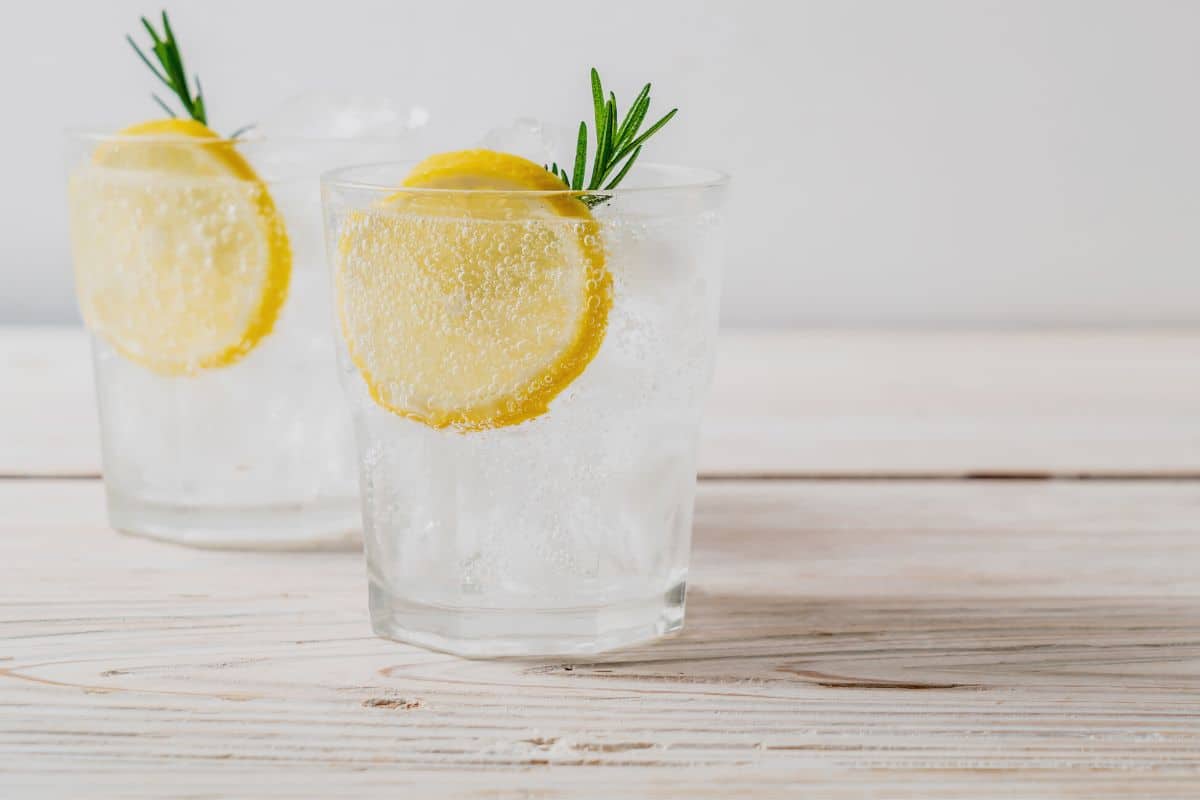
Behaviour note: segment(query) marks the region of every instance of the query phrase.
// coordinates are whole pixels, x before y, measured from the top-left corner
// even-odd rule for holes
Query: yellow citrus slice
[[[179,375],[230,365],[252,350],[272,329],[285,300],[291,271],[291,253],[284,224],[264,184],[231,143],[193,120],[169,119],[135,125],[97,147],[90,163],[71,175],[69,191],[72,242],[78,298],[83,316],[90,328],[126,357],[160,374]]]
[[[601,347],[612,302],[612,279],[606,267],[599,226],[584,203],[564,191],[564,185],[541,166],[519,157],[483,149],[437,154],[415,167],[398,192],[370,209],[349,213],[340,227],[336,284],[340,320],[348,349],[374,400],[388,410],[433,427],[479,430],[519,424],[547,412],[548,404],[582,373]]]

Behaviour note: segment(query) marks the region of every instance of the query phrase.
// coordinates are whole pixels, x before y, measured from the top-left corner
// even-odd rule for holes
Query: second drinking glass
[[[350,420],[336,378],[328,285],[323,267],[319,173],[362,158],[396,157],[402,144],[397,140],[225,139],[189,119],[149,122],[117,134],[73,134],[69,140],[69,204],[77,293],[91,336],[110,524],[122,531],[196,546],[242,548],[300,548],[344,545],[358,540],[360,526]]]

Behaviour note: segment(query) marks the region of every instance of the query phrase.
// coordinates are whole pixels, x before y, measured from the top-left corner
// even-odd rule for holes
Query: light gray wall
[[[725,313],[728,323],[1155,323],[1200,319],[1200,2],[909,0],[905,2],[612,2],[589,4],[549,0],[399,2],[263,0],[178,0],[169,5],[192,70],[201,72],[215,125],[225,131],[259,116],[277,100],[307,88],[349,89],[423,103],[453,146],[474,141],[488,125],[525,115],[573,125],[589,108],[586,68],[594,63],[626,98],[645,80],[654,80],[658,103],[680,105],[682,114],[656,139],[647,158],[717,165],[735,174]],[[120,125],[157,115],[147,96],[152,81],[121,39],[157,7],[145,0],[46,0],[8,5],[0,31],[0,322],[74,319],[65,222],[61,129],[81,124]]]

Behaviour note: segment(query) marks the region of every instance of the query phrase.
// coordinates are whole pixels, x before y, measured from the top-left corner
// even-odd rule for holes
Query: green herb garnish
[[[167,13],[162,11],[163,34],[159,34],[149,20],[142,16],[141,22],[150,35],[153,43],[152,50],[161,68],[156,67],[134,41],[132,36],[126,36],[127,41],[143,62],[160,81],[175,94],[183,108],[192,119],[207,126],[206,108],[198,75],[194,76],[196,87],[195,96],[191,94],[180,51],[169,22]],[[176,117],[176,112],[156,94],[152,93],[152,98],[169,116]]]
[[[596,151],[593,159],[590,178],[584,179],[588,157],[588,128],[585,120],[580,122],[573,170],[570,174],[556,163],[544,165],[546,169],[559,178],[572,190],[605,191],[615,188],[625,177],[637,159],[646,140],[660,129],[676,114],[678,109],[673,109],[639,135],[649,107],[651,84],[647,83],[635,100],[622,121],[619,117],[615,95],[610,91],[606,100],[598,70],[592,68],[591,77],[596,137]],[[579,198],[591,208],[608,201],[609,196],[602,194],[586,194]],[[605,183],[611,174],[613,178]]]

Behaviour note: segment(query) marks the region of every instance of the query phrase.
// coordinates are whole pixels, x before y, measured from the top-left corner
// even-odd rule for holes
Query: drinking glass
[[[397,140],[201,139],[174,136],[73,133],[68,136],[69,206],[77,289],[91,337],[109,523],[119,531],[195,546],[251,549],[340,547],[358,541],[360,524],[350,418],[337,381],[333,339],[329,333],[330,300],[323,266],[319,173],[367,154],[397,158],[404,144]],[[246,267],[228,248],[244,247],[245,217],[265,202],[273,207],[276,270],[258,292],[262,307],[241,342],[200,364],[166,360],[162,356],[204,341],[224,313],[239,313],[241,298],[220,294],[213,272]],[[219,163],[249,164],[256,174],[230,175]]]
[[[371,620],[378,635],[474,657],[588,654],[673,633],[682,627],[693,515],[698,430],[713,364],[720,292],[724,174],[702,169],[639,164],[632,184],[600,195],[575,192],[490,191],[489,214],[473,215],[479,190],[400,188],[411,164],[379,164],[337,170],[323,177],[327,245],[341,333],[340,372],[351,403],[357,441]],[[597,249],[611,281],[611,299],[601,345],[590,362],[539,414],[497,412],[502,425],[481,424],[468,415],[440,420],[412,411],[420,401],[389,385],[377,365],[412,363],[419,355],[476,333],[484,302],[507,302],[505,324],[524,325],[526,313],[553,313],[521,294],[570,259],[556,244],[575,236]],[[383,327],[370,352],[352,341],[364,331],[362,298],[349,297],[348,281],[365,274],[396,303],[371,324]],[[460,353],[441,375],[420,379],[452,382],[491,368],[472,353]],[[449,260],[428,258],[441,243]],[[491,346],[486,337],[478,340],[481,354]],[[495,286],[509,286],[507,301]]]

